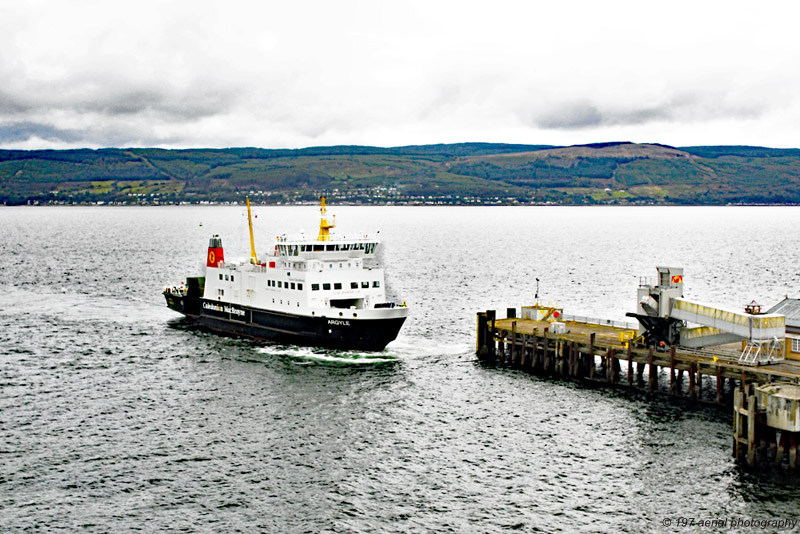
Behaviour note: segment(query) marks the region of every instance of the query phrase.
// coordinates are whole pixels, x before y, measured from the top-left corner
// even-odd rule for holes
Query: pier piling
[[[736,357],[728,358],[694,349],[685,350],[678,346],[670,346],[668,353],[652,346],[641,346],[631,341],[630,330],[602,324],[566,322],[557,330],[551,330],[551,323],[517,317],[516,311],[509,307],[506,319],[497,319],[495,310],[477,313],[476,354],[481,361],[489,364],[504,365],[547,376],[563,377],[617,387],[625,387],[678,397],[696,402],[733,405],[733,456],[749,466],[766,463],[794,468],[798,466],[798,443],[800,439],[800,362],[784,362],[780,365],[742,366]],[[660,386],[658,377],[662,369],[669,374],[669,386]],[[708,382],[713,378],[716,388],[703,394],[703,374]],[[623,358],[626,362],[627,380],[621,380]],[[683,386],[684,372],[688,373],[688,387]],[[642,377],[646,367],[648,376],[646,385]],[[726,378],[729,384],[728,395],[725,388]]]

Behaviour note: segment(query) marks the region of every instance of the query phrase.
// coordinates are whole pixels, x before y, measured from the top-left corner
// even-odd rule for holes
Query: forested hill
[[[256,203],[287,203],[311,201],[324,191],[337,203],[488,204],[740,204],[800,204],[800,149],[779,149],[744,146],[669,147],[664,145],[615,142],[567,147],[478,143],[431,145],[386,148],[362,146],[314,147],[294,150],[247,148],[172,150],[154,149],[0,150],[0,204],[97,203],[152,204],[187,202],[240,202],[248,195]]]

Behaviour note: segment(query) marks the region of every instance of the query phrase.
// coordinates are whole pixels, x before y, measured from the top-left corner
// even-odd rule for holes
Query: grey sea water
[[[26,207],[0,209],[0,532],[84,531],[89,532],[589,532],[770,531],[754,527],[679,527],[677,519],[800,519],[800,476],[781,472],[751,473],[731,459],[731,424],[728,410],[695,407],[641,394],[595,389],[480,365],[474,355],[475,312],[534,303],[537,276],[542,300],[557,301],[570,313],[621,320],[633,309],[639,276],[654,276],[656,265],[683,266],[686,297],[738,308],[753,299],[766,305],[800,294],[798,208],[564,208],[333,207],[341,233],[381,230],[388,289],[412,308],[400,337],[380,355],[326,351],[217,336],[194,329],[164,305],[161,289],[199,271],[211,233],[221,234],[227,259],[248,256],[247,222],[241,207]],[[277,233],[317,230],[315,207],[257,207],[255,225],[258,250],[269,250]]]

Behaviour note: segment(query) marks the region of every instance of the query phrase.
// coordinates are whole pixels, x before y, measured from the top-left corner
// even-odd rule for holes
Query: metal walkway
[[[754,315],[689,301],[679,298],[673,298],[670,318],[692,322],[703,326],[696,328],[683,328],[680,335],[680,342],[682,346],[697,348],[723,344],[742,340],[746,341],[738,362],[748,365],[763,364],[781,360],[783,356],[783,345],[785,337],[785,316],[777,314],[766,314]]]
[[[742,339],[761,342],[785,338],[785,319],[784,315],[772,314],[753,315],[741,312],[723,309],[718,307],[692,302],[684,299],[674,298],[670,317],[717,329],[717,332],[707,331],[711,335],[717,335],[721,333],[732,334]]]

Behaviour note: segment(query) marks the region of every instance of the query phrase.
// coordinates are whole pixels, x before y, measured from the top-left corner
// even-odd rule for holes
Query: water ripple
[[[780,473],[758,475],[742,471],[730,457],[730,414],[625,392],[589,388],[478,364],[473,354],[475,311],[531,303],[533,275],[571,311],[622,317],[635,299],[635,275],[650,273],[658,261],[685,265],[688,291],[699,299],[740,303],[764,292],[767,303],[796,286],[796,278],[784,278],[798,261],[792,247],[783,268],[763,269],[763,253],[748,254],[753,231],[760,250],[785,250],[784,242],[767,243],[758,228],[726,233],[736,220],[759,220],[749,209],[657,212],[645,210],[497,209],[342,209],[347,218],[382,226],[392,288],[412,304],[412,314],[398,339],[380,354],[310,349],[218,336],[193,328],[164,306],[159,289],[195,269],[208,237],[196,220],[226,236],[241,231],[238,208],[91,209],[0,209],[0,244],[7,254],[0,280],[0,531],[343,532],[658,532],[665,516],[793,518],[800,491],[796,477]],[[498,235],[494,228],[523,228],[538,219],[537,246],[519,247],[520,232]],[[269,208],[258,221],[306,217],[305,208]],[[797,211],[770,210],[783,228],[798,224]],[[677,222],[682,239],[657,224],[666,217]],[[728,249],[741,251],[752,263],[725,256]],[[227,239],[226,246],[234,251],[238,239]]]

